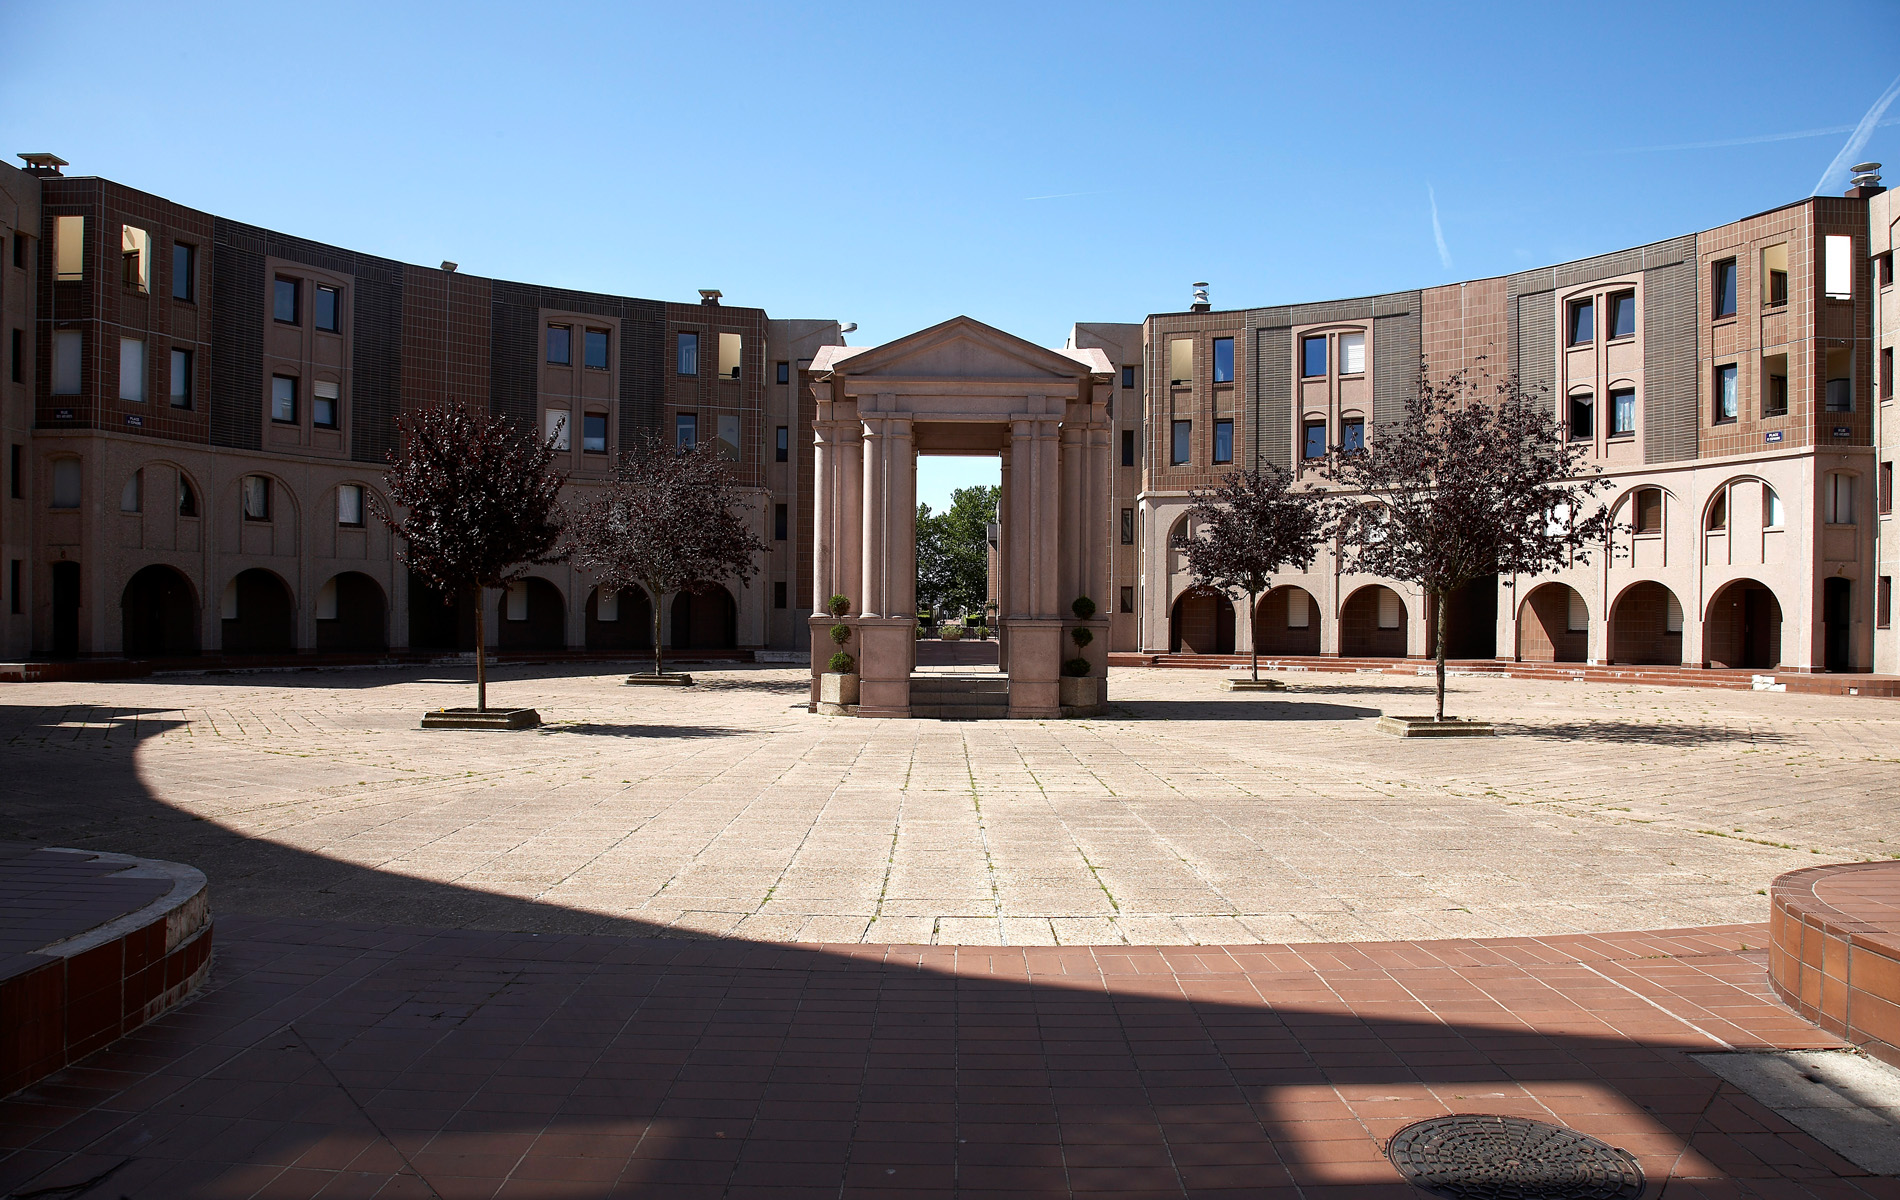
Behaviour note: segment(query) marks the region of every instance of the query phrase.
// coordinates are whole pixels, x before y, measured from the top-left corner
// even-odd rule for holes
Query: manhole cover
[[[1588,1135],[1553,1124],[1509,1116],[1453,1115],[1420,1121],[1399,1131],[1386,1146],[1389,1159],[1412,1184],[1453,1200],[1635,1200],[1642,1194],[1644,1178],[1633,1156]]]

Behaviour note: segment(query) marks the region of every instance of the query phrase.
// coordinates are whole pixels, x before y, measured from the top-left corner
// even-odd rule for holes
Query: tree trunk
[[[1258,684],[1258,634],[1256,604],[1256,592],[1250,590],[1248,594],[1249,598],[1249,629],[1252,666],[1252,681]]]
[[[476,676],[478,695],[478,711],[486,711],[485,636],[485,589],[479,585],[475,588]]]
[[[1448,614],[1447,594],[1434,595],[1436,636],[1435,654],[1436,682],[1436,720],[1443,721],[1447,654]]]
[[[654,598],[651,609],[654,663],[654,673],[656,677],[663,673],[663,651],[661,637],[661,611],[659,601]],[[649,586],[648,590],[651,595],[656,597],[660,594],[657,589]]]

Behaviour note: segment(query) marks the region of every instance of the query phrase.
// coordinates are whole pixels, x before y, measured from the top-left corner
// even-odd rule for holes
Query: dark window
[[[300,288],[297,280],[277,278],[274,282],[273,307],[273,319],[279,323],[297,324],[300,318],[299,303]]]
[[[1778,270],[1770,269],[1769,274],[1769,293],[1768,302],[1770,307],[1782,307],[1786,305],[1788,298],[1788,273],[1784,270]]]
[[[1234,339],[1230,337],[1213,339],[1213,382],[1217,383],[1234,382]]]
[[[1135,377],[1136,367],[1128,365],[1124,365],[1121,370],[1121,386],[1125,389],[1131,389],[1135,387]]]
[[[1363,452],[1365,448],[1365,422],[1363,418],[1348,418],[1342,421],[1342,433],[1341,448],[1344,453],[1354,453]]]
[[[1122,508],[1121,513],[1121,544],[1128,545],[1133,545],[1135,541],[1135,510],[1131,508]]]
[[[314,299],[314,319],[316,329],[336,333],[340,328],[340,290],[334,287],[319,285],[315,288]]]
[[[187,349],[173,348],[170,354],[170,377],[169,400],[171,407],[189,410],[193,405],[194,382],[193,353]]]
[[[24,330],[14,328],[11,332],[10,349],[10,377],[12,382],[18,383],[23,382]]]
[[[784,609],[788,607],[788,590],[786,581],[774,581],[774,609]]]
[[[1853,412],[1852,382],[1850,377],[1838,376],[1825,380],[1824,407],[1827,412]],[[1846,365],[1844,360],[1841,365]]]
[[[1634,388],[1611,389],[1609,394],[1611,414],[1610,436],[1634,435],[1636,419],[1636,401]]]
[[[1215,421],[1213,459],[1214,463],[1231,463],[1233,459],[1233,423],[1231,419],[1219,419]]]
[[[584,334],[584,367],[606,371],[609,365],[609,336],[607,330],[587,329]]]
[[[550,325],[547,330],[547,351],[546,358],[548,363],[558,365],[571,365],[571,327],[564,325]]]
[[[776,382],[781,385],[790,384],[790,363],[786,361],[778,361],[776,365]]]
[[[195,247],[182,243],[174,243],[171,285],[171,294],[174,299],[188,302],[195,300]]]
[[[1302,377],[1309,377],[1325,376],[1327,369],[1327,353],[1326,338],[1322,336],[1302,338]]]
[[[1309,460],[1320,459],[1326,457],[1326,422],[1318,420],[1311,420],[1304,423],[1303,430],[1302,457]]]
[[[1123,585],[1120,589],[1120,611],[1124,613],[1134,613],[1134,587],[1130,585]]]
[[[1764,416],[1774,416],[1785,415],[1788,410],[1788,382],[1785,375],[1771,373],[1767,377],[1764,398]]]
[[[1569,419],[1569,433],[1572,440],[1588,440],[1593,438],[1595,433],[1593,395],[1589,393],[1578,393],[1569,397],[1568,415]]]
[[[583,452],[605,454],[607,450],[607,416],[603,413],[588,413],[583,415]]]
[[[1718,423],[1734,422],[1737,418],[1739,411],[1738,370],[1736,365],[1730,364],[1716,367],[1714,381],[1714,420]]]
[[[1882,348],[1880,355],[1881,396],[1885,400],[1892,400],[1895,394],[1894,374],[1895,368],[1894,351],[1892,347]],[[15,362],[18,362],[17,340],[20,332],[15,330],[16,346]],[[18,380],[17,365],[15,379]]]
[[[1879,464],[1878,481],[1878,511],[1882,514],[1890,514],[1892,510],[1893,464],[1890,460]]]
[[[1727,495],[1726,490],[1718,491],[1710,506],[1706,523],[1709,531],[1725,531],[1727,522]]]
[[[1636,328],[1636,298],[1634,292],[1621,292],[1609,296],[1609,338],[1616,339],[1635,336]]]
[[[1190,450],[1191,420],[1174,420],[1172,426],[1171,465],[1180,465],[1189,462]]]
[[[194,517],[198,515],[197,503],[195,493],[188,481],[180,474],[178,478],[178,515],[182,517]]]
[[[789,431],[787,426],[777,426],[776,431],[776,461],[782,463],[789,461]]]
[[[23,461],[23,445],[13,444],[10,448],[9,479],[10,496],[14,499],[24,499]]]
[[[1567,331],[1567,344],[1574,346],[1591,343],[1594,339],[1594,303],[1591,299],[1574,302],[1570,305]]]
[[[1659,488],[1644,488],[1637,492],[1634,505],[1635,521],[1635,532],[1641,534],[1653,534],[1662,532],[1663,504],[1663,495]]]
[[[297,405],[297,378],[273,374],[272,381],[271,406],[271,421],[279,423],[294,423],[298,420]]]
[[[1875,257],[1875,272],[1878,286],[1890,286],[1894,281],[1893,256],[1891,251]],[[18,248],[24,237],[16,234],[16,265],[23,265]]]
[[[255,521],[270,521],[270,508],[271,494],[270,481],[267,477],[251,475],[242,478],[242,512],[245,519]]]
[[[13,265],[17,268],[25,268],[27,264],[27,235],[16,231],[13,235]]]
[[[783,541],[788,539],[788,505],[781,503],[774,506],[774,540]]]
[[[1890,576],[1882,576],[1877,578],[1876,601],[1876,626],[1883,629],[1891,627],[1891,587],[1892,581]],[[19,612],[17,606],[14,611]]]
[[[312,386],[312,419],[314,425],[329,428],[337,428],[340,424],[340,385],[333,381],[317,381]]]
[[[18,559],[10,560],[9,571],[10,612],[17,615],[23,613],[23,599],[21,594],[23,569],[23,561]]]
[[[1123,429],[1121,433],[1121,465],[1125,467],[1132,467],[1136,465],[1136,431],[1132,429]]]
[[[691,448],[697,445],[697,422],[696,413],[678,413],[676,417],[676,446],[683,448]]]
[[[1714,317],[1721,318],[1735,315],[1737,307],[1737,281],[1736,260],[1730,259],[1713,264],[1712,292]]]
[[[697,375],[698,334],[684,332],[677,335],[676,370],[679,375]]]

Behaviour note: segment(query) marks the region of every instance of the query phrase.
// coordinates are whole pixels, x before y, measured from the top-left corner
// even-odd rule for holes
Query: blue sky
[[[1808,195],[1861,119],[1900,74],[1900,7],[1893,3],[1776,4],[1362,5],[874,4],[168,5],[4,2],[11,56],[0,78],[0,120],[8,151],[50,150],[95,173],[224,215],[416,263],[455,259],[465,272],[684,301],[706,286],[774,314],[859,321],[854,343],[876,343],[962,312],[1053,346],[1076,320],[1127,320],[1186,306],[1190,282],[1206,279],[1220,308],[1353,295],[1498,274],[1707,227]],[[1893,105],[1858,155],[1900,166],[1900,104]]]

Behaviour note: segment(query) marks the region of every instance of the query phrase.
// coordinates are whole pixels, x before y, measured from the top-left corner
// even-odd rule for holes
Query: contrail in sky
[[[1428,182],[1428,195],[1430,202],[1432,227],[1437,251],[1442,265],[1449,270],[1453,266],[1453,261],[1444,236],[1435,199],[1435,190]]]
[[[1887,109],[1900,97],[1900,78],[1896,78],[1875,102],[1856,126],[1846,142],[1816,183],[1811,195],[1817,195],[1835,179],[1846,174],[1848,167],[1858,158]]]
[[[1097,195],[1106,194],[1113,189],[1098,191],[1087,191],[1034,196],[1023,198],[1027,201],[1032,201]]]
[[[1732,138],[1663,145],[1627,147],[1615,152],[1633,153],[1721,148],[1744,145],[1760,144],[1825,136],[1853,131],[1857,126],[1842,125],[1807,130],[1744,136]],[[1900,124],[1900,119],[1876,122],[1881,126]]]

